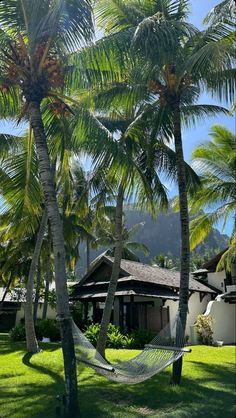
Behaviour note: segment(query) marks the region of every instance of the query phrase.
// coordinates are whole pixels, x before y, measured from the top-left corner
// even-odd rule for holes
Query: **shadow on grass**
[[[0,355],[7,355],[11,353],[19,351],[23,354],[26,350],[26,342],[15,342],[11,341],[8,337],[8,339],[0,339]],[[43,351],[52,352],[61,348],[61,344],[46,344],[39,342],[40,347]]]
[[[117,414],[126,411],[124,417],[166,417],[170,418],[209,417],[220,418],[224,416],[228,418],[235,418],[234,403],[234,372],[227,367],[202,363],[198,363],[199,369],[203,369],[205,373],[205,377],[195,379],[190,377],[182,379],[182,385],[179,387],[169,385],[170,376],[168,372],[164,372],[156,377],[138,385],[127,386],[119,384],[109,383],[104,380],[99,383],[92,377],[89,386],[86,384],[79,386],[79,395],[82,405],[81,409],[83,418],[89,417],[108,418],[114,416],[113,411],[115,406]],[[93,401],[93,412],[90,406]]]
[[[26,352],[22,359],[22,363],[27,367],[30,368],[39,373],[39,382],[31,384],[29,383],[25,383],[14,393],[10,390],[11,384],[11,380],[9,380],[5,388],[2,388],[0,395],[2,408],[9,403],[11,404],[11,417],[15,417],[15,414],[20,417],[19,412],[20,405],[24,405],[22,412],[22,418],[34,418],[57,417],[55,416],[62,417],[64,408],[61,401],[64,389],[64,383],[63,379],[60,375],[49,368],[31,362],[32,357],[37,356]],[[44,384],[43,375],[48,376],[52,381],[52,383]],[[15,377],[14,373],[9,373],[2,376],[6,379]]]
[[[183,377],[182,385],[178,387],[169,385],[170,375],[170,368],[149,380],[137,385],[128,385],[113,383],[98,375],[82,364],[78,365],[78,397],[81,409],[82,418],[110,418],[114,417],[135,418],[150,417],[167,418],[206,418],[231,418],[235,418],[234,403],[234,372],[232,364],[209,364],[195,361],[189,363],[185,370],[191,370],[192,375]],[[22,418],[51,418],[60,416],[57,409],[60,405],[55,396],[62,394],[64,390],[64,382],[62,377],[51,368],[32,362],[32,355],[26,353],[21,361],[26,367],[38,372],[39,379],[37,381],[37,372],[32,385],[29,380],[12,393],[11,388],[13,373],[4,375],[5,379],[1,394],[3,401],[2,405],[7,409],[8,403],[12,405],[10,410],[11,415],[1,415],[11,418],[16,416]],[[49,376],[51,381],[45,384],[44,376]],[[47,351],[54,351],[55,347],[47,347]],[[33,358],[37,360],[37,354]],[[72,418],[77,418],[75,414]]]
[[[63,384],[63,379],[56,373],[49,369],[45,367],[30,363],[31,358],[36,354],[26,353],[22,359],[22,363],[28,367],[38,371],[39,373],[48,375],[50,377],[54,380],[54,382],[58,384],[59,383]]]

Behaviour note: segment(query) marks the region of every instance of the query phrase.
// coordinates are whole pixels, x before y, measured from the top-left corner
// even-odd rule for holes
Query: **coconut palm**
[[[66,399],[67,409],[74,412],[77,408],[77,381],[73,340],[70,319],[68,297],[66,285],[66,274],[62,223],[58,209],[54,184],[53,174],[48,153],[46,137],[40,107],[43,100],[50,95],[55,98],[55,108],[64,114],[68,110],[60,100],[59,105],[57,99],[59,91],[62,91],[65,81],[65,76],[62,55],[73,48],[84,43],[91,38],[93,31],[92,15],[90,2],[85,0],[81,1],[68,0],[46,1],[34,1],[34,8],[28,0],[17,1],[12,0],[9,5],[9,1],[2,1],[0,5],[1,35],[0,35],[2,48],[0,53],[1,67],[1,90],[7,95],[14,91],[19,91],[24,100],[21,116],[26,116],[30,122],[34,135],[39,162],[40,175],[47,209],[52,231],[55,266],[55,272],[57,295],[57,309],[60,320],[66,384]]]
[[[130,228],[125,227],[125,220],[123,215],[122,224],[122,239],[123,243],[122,256],[123,259],[126,259],[139,262],[140,260],[136,252],[142,252],[145,256],[149,255],[149,251],[147,247],[143,244],[132,240],[133,236],[137,233],[140,228],[145,227],[143,222],[134,225]],[[107,217],[106,223],[104,221],[101,228],[100,224],[96,231],[98,237],[95,242],[95,246],[109,247],[105,252],[106,255],[114,257],[115,243],[115,221],[114,217]]]
[[[190,230],[191,245],[192,249],[196,247],[211,232],[212,228],[222,221],[224,226],[231,217],[234,217],[236,205],[236,188],[235,184],[236,176],[236,135],[224,127],[219,125],[214,125],[211,129],[210,134],[211,140],[200,145],[193,151],[192,155],[193,165],[199,173],[201,177],[202,187],[191,199],[191,206],[193,213],[197,214],[204,209],[204,213],[198,215],[191,221]],[[234,226],[231,241],[232,248],[228,251],[228,255],[232,252],[235,245],[233,235],[235,232],[235,224]]]
[[[145,97],[145,105],[127,133],[131,138],[136,136],[144,120],[170,140],[173,138],[175,146],[178,178],[181,230],[181,279],[179,305],[179,310],[181,325],[177,333],[181,337],[185,331],[188,301],[189,267],[190,250],[189,245],[189,223],[186,176],[182,140],[182,127],[184,123],[189,125],[198,121],[201,117],[226,110],[216,106],[202,105],[196,105],[202,86],[211,93],[224,98],[228,101],[232,100],[235,82],[232,67],[233,47],[231,43],[226,41],[226,37],[231,35],[231,29],[219,23],[201,32],[191,24],[186,22],[189,2],[185,0],[174,1],[144,2],[141,6],[139,1],[113,2],[110,6],[106,0],[97,2],[97,15],[98,21],[108,34],[114,34],[118,43],[119,33],[123,33],[120,39],[122,45],[125,32],[130,41],[130,45],[135,67],[142,70],[134,72],[132,88],[137,92],[137,86],[150,95]],[[180,382],[182,364],[180,360],[174,364],[174,371],[173,380],[175,384]]]
[[[110,155],[113,155],[109,175],[117,191],[116,209],[114,231],[115,250],[114,251],[114,262],[104,311],[102,321],[101,330],[97,346],[98,350],[103,356],[105,352],[106,336],[106,331],[110,318],[118,277],[123,248],[123,236],[122,225],[124,198],[133,194],[140,207],[149,208],[154,215],[158,206],[163,208],[168,206],[168,201],[165,188],[161,182],[158,174],[160,170],[164,170],[171,179],[176,178],[176,155],[164,142],[162,138],[158,141],[156,129],[144,122],[140,125],[134,139],[128,134],[141,111],[143,106],[143,97],[137,89],[131,98],[128,81],[133,75],[132,71],[127,65],[126,72],[126,85],[109,85],[98,91],[93,95],[85,96],[85,100],[93,103],[93,110],[103,114],[99,119],[110,131],[119,136],[119,139],[111,143],[109,147],[107,142],[107,148],[112,150]],[[196,177],[191,169],[187,166],[189,177],[189,185],[197,182]],[[95,151],[95,156],[99,148],[97,147]],[[111,174],[115,172],[115,177]]]
[[[138,111],[140,104],[132,102],[132,105],[128,104],[125,108],[121,105],[114,110],[107,111],[107,119],[103,118],[103,123],[112,130],[120,133],[120,138],[116,142],[116,151],[110,175],[112,179],[114,171],[116,174],[113,184],[117,184],[117,191],[114,230],[114,261],[104,310],[101,325],[101,329],[97,344],[97,350],[104,356],[105,352],[107,329],[111,314],[119,273],[122,253],[125,253],[125,232],[123,228],[123,211],[124,201],[131,196],[135,196],[135,200],[141,208],[148,208],[153,214],[159,209],[167,208],[168,204],[167,191],[160,179],[159,174],[160,170],[167,170],[168,176],[172,179],[176,177],[176,160],[174,154],[162,141],[158,142],[155,135],[152,130],[145,125],[139,129],[140,136],[134,141],[126,135]],[[110,97],[110,90],[102,92],[99,100],[104,100],[108,94]],[[190,168],[188,168],[189,178],[196,180]],[[111,101],[108,99],[107,107]],[[112,97],[116,97],[112,92]]]
[[[224,0],[214,7],[208,14],[204,20],[204,23],[213,25],[219,23],[219,22],[232,26],[233,29],[234,27],[235,8],[235,4],[234,0]]]
[[[2,196],[3,202],[2,209],[4,213],[1,217],[1,226],[4,231],[4,222],[6,226],[4,235],[2,233],[2,238],[5,242],[12,239],[19,242],[27,236],[34,247],[33,255],[30,264],[26,288],[25,320],[27,351],[33,353],[39,351],[39,349],[36,337],[32,313],[34,279],[48,219],[46,208],[42,213],[42,193],[39,182],[38,169],[38,163],[35,151],[33,138],[30,132],[17,140],[17,145],[14,141],[8,144],[8,148],[0,162],[0,175],[2,187]],[[30,252],[26,255],[30,258]],[[32,247],[28,249],[32,252]]]

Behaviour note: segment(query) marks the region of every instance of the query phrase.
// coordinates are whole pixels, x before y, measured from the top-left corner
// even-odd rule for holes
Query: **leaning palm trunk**
[[[69,299],[67,289],[64,242],[62,223],[58,207],[55,188],[53,171],[50,165],[50,161],[48,151],[46,137],[41,114],[39,101],[30,101],[28,108],[31,126],[33,130],[36,146],[39,163],[39,168],[45,199],[46,206],[48,213],[52,235],[54,257],[55,263],[55,274],[58,318],[60,321],[60,325],[64,363],[65,381],[66,412],[67,416],[75,416],[78,410],[77,399],[77,380],[74,344],[72,332],[72,326],[69,308]]]
[[[49,230],[49,235],[48,252],[46,264],[45,284],[44,302],[43,309],[42,319],[46,319],[47,317],[48,302],[49,294],[49,287],[51,276],[51,259],[50,261],[51,253],[51,245],[50,232]]]
[[[174,134],[176,158],[178,183],[179,195],[180,216],[181,228],[181,257],[180,280],[179,305],[179,314],[180,318],[179,325],[177,329],[177,345],[179,341],[183,341],[186,325],[188,307],[189,289],[189,266],[190,256],[189,233],[189,223],[188,204],[187,193],[186,178],[185,165],[182,144],[180,113],[180,109],[179,104],[175,104],[173,108],[174,130]],[[173,364],[172,384],[179,384],[181,379],[182,365],[182,358]]]
[[[115,245],[114,262],[106,299],[101,323],[101,327],[97,343],[97,351],[105,358],[105,350],[107,338],[107,332],[113,306],[118,279],[119,278],[120,266],[122,255],[123,242],[122,241],[122,227],[123,205],[124,195],[123,188],[122,183],[119,187],[117,199],[116,210],[115,241]]]
[[[40,261],[39,259],[37,271],[37,276],[36,287],[35,296],[33,312],[33,317],[34,323],[35,323],[37,319],[38,309],[39,300],[40,296],[41,280],[41,274]]]
[[[11,279],[9,279],[6,287],[1,300],[0,302],[0,306],[1,308],[5,300],[7,294],[10,288],[12,280],[12,277],[9,278]]]
[[[40,255],[42,245],[48,218],[47,210],[45,209],[43,213],[38,233],[33,255],[31,262],[30,269],[28,277],[26,293],[25,316],[26,343],[27,347],[27,351],[31,353],[35,353],[39,351],[39,348],[35,332],[34,322],[33,315],[33,299],[34,279]]]
[[[10,288],[12,280],[12,277],[9,278],[11,279],[9,279],[6,287],[1,300],[0,303],[0,315],[3,314],[3,308],[5,299]]]
[[[88,273],[90,266],[90,241],[87,237],[86,244],[86,257],[87,271]]]

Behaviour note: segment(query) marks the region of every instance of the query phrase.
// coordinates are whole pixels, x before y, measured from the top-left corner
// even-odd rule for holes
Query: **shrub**
[[[44,319],[39,319],[36,323],[36,334],[38,339],[42,339],[43,337],[50,338],[51,341],[54,342],[60,341],[60,332],[59,325],[57,321],[53,319],[48,319],[42,320]]]
[[[211,315],[203,316],[205,315],[200,314],[198,317],[196,325],[197,329],[197,333],[199,337],[200,342],[203,344],[208,345],[212,345],[213,339],[213,319]]]
[[[150,330],[142,329],[144,330],[133,330],[130,335],[130,338],[131,336],[133,342],[129,348],[143,349],[145,345],[146,344],[150,343],[151,340],[155,337],[156,333]]]
[[[107,347],[112,348],[116,348],[116,349],[125,347],[125,343],[124,336],[121,332],[120,329],[120,327],[112,324],[109,324],[108,328],[107,341]]]
[[[49,339],[54,342],[60,341],[60,334],[59,325],[56,320],[51,319],[41,320],[40,319],[36,322],[35,326],[35,330],[37,339],[41,341],[43,337],[51,338]],[[9,336],[12,341],[26,341],[25,326],[22,322],[10,330]]]
[[[141,349],[153,339],[156,334],[152,331],[148,330],[134,330],[130,333],[123,333],[119,326],[113,324],[109,324],[108,328],[107,339],[107,347],[117,349],[121,348],[134,349]],[[90,324],[85,331],[85,335],[93,345],[95,348],[96,346],[100,330],[100,324]]]
[[[97,342],[100,330],[100,324],[92,324],[88,326],[84,334],[93,345],[94,346],[96,347]]]
[[[24,324],[21,323],[19,324],[10,330],[9,335],[10,340],[15,341],[25,341],[26,339],[25,328]]]
[[[112,348],[116,348],[116,349],[125,347],[125,337],[120,330],[120,327],[112,324],[108,324],[107,343],[107,347]],[[92,324],[87,327],[87,328],[85,332],[85,335],[93,345],[94,346],[96,347],[97,342],[100,330],[100,324]]]
[[[135,341],[132,335],[126,334],[128,335],[124,335],[123,338],[124,348],[129,349],[135,348]]]

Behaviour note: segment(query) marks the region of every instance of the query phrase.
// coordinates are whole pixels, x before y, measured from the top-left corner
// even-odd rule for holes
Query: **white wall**
[[[215,287],[221,291],[224,292],[224,280],[226,277],[225,271],[223,269],[223,271],[211,273],[208,273],[208,284],[209,284]]]
[[[224,344],[236,344],[236,304],[232,304],[226,303],[219,295],[214,301],[210,302],[207,308],[206,314],[212,315],[213,319],[213,337],[214,341],[220,340],[224,342]]]
[[[187,321],[186,326],[186,330],[185,334],[189,336],[191,335],[190,332],[190,326],[191,326],[196,322],[198,314],[204,313],[209,302],[211,298],[209,294],[205,294],[205,295],[201,302],[200,301],[200,295],[198,292],[194,292],[190,297],[189,299]],[[169,306],[170,318],[170,322],[174,320],[176,316],[178,308],[179,302],[167,301],[165,305],[165,306]]]
[[[24,318],[24,309],[25,303],[23,302],[22,301],[20,310],[17,311],[15,326],[16,325],[20,322],[20,320]],[[50,305],[48,305],[47,312],[47,318],[52,319],[56,319],[56,310],[50,307]],[[37,314],[38,318],[42,318],[43,309],[43,305],[41,302],[38,307],[38,311]]]

